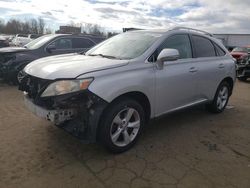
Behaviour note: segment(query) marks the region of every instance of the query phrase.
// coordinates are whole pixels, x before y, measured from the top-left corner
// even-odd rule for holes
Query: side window
[[[215,42],[214,44],[217,54],[217,56],[225,56],[226,53],[225,52],[222,48],[221,50],[221,46],[220,48]]]
[[[58,39],[52,43],[50,44],[54,46],[55,46],[56,49],[71,49],[72,47],[72,43],[71,39],[67,38],[62,38]]]
[[[73,38],[72,41],[72,47],[75,48],[89,48],[95,45],[95,43],[90,40],[86,38]]]
[[[166,48],[170,48],[178,50],[180,55],[180,59],[192,58],[192,50],[190,42],[188,35],[183,34],[179,34],[177,35],[171,36],[164,41],[160,46],[149,59],[149,62],[155,62],[159,54],[162,50],[162,49]]]
[[[198,36],[192,36],[195,48],[195,50],[196,54],[195,52],[197,58],[200,57],[212,57],[216,56],[215,49],[211,41],[208,39],[204,37]]]

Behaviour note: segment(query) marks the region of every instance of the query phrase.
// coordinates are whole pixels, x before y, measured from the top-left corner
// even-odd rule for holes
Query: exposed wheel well
[[[223,83],[224,81],[228,83],[230,87],[230,96],[232,94],[233,86],[234,86],[234,82],[232,78],[231,77],[227,77],[222,80]]]
[[[139,103],[143,108],[145,113],[145,120],[146,124],[150,119],[151,113],[151,106],[149,100],[147,96],[141,92],[129,92],[124,94],[123,94],[115,98],[108,106],[120,100],[125,97],[132,99],[133,99]],[[100,132],[100,131],[99,127],[103,117],[105,115],[107,107],[106,108],[103,112],[103,113],[100,118],[99,121],[96,134],[98,140]]]
[[[122,99],[120,98],[127,97],[133,99],[139,103],[143,108],[145,113],[146,121],[147,123],[150,119],[151,113],[151,106],[148,98],[144,93],[140,92],[130,92],[123,94],[114,99],[111,103],[117,102],[115,101]]]

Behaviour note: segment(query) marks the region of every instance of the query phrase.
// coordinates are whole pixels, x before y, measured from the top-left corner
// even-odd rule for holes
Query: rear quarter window
[[[192,38],[194,44],[195,50],[195,57],[199,58],[200,57],[212,57],[216,56],[215,48],[211,41],[208,39],[204,37],[200,36],[193,35]]]
[[[216,50],[217,56],[225,56],[226,54],[226,53],[220,46],[215,43],[214,44]]]

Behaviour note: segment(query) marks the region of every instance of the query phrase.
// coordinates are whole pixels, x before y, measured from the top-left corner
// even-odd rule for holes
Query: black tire
[[[102,117],[101,122],[99,126],[98,137],[98,141],[107,149],[111,152],[114,153],[121,153],[126,151],[130,149],[137,141],[139,137],[140,136],[145,123],[145,114],[143,109],[141,105],[136,101],[132,99],[128,98],[122,98],[112,103],[111,103],[105,111]],[[135,136],[131,142],[126,145],[122,146],[119,146],[115,144],[112,140],[112,136],[113,127],[116,126],[116,123],[114,123],[116,117],[120,115],[124,110],[124,114],[126,109],[133,109],[136,111],[136,115],[140,118],[139,119],[140,124],[136,136],[133,131],[132,133],[131,131],[130,136]],[[124,140],[123,131],[117,138],[117,140],[121,139],[122,141],[122,136]],[[127,133],[128,133],[130,128],[126,128]],[[123,125],[118,126],[118,123],[116,127],[119,127]],[[121,129],[122,128],[118,128],[115,132],[119,129]],[[134,118],[133,115],[130,117]]]
[[[247,77],[238,77],[238,80],[243,81],[245,82],[247,79]]]
[[[226,107],[229,100],[231,88],[229,84],[227,83],[229,82],[223,81],[218,87],[216,93],[212,102],[206,106],[208,111],[212,112],[213,113],[219,113],[223,112]],[[218,105],[218,100],[220,93],[220,91],[225,87],[226,87],[228,92],[227,95],[227,99],[226,97],[225,104],[224,102],[222,106]]]

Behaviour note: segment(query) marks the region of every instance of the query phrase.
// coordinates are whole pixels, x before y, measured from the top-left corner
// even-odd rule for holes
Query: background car
[[[8,47],[9,46],[9,42],[7,37],[1,36],[0,37],[0,48],[4,47]]]
[[[245,47],[238,47],[234,48],[231,52],[231,55],[236,59],[238,63],[243,63],[243,61],[247,61],[249,58],[249,52],[247,48]]]
[[[93,46],[100,42],[106,38],[89,35],[83,35],[61,34],[49,34],[51,35],[46,35],[38,38],[32,41],[23,47],[8,47],[0,49],[0,77],[9,82],[13,83],[17,83],[18,79],[17,78],[18,72],[24,68],[27,64],[36,59],[47,56],[78,52],[82,52],[86,51]]]
[[[21,47],[27,44],[33,40],[41,36],[42,35],[34,34],[18,34],[13,38],[12,42],[12,46],[19,46]]]
[[[237,67],[237,78],[242,81],[246,81],[250,76],[250,67],[249,63],[250,53],[250,47],[235,47],[231,53],[231,55],[236,59]]]

